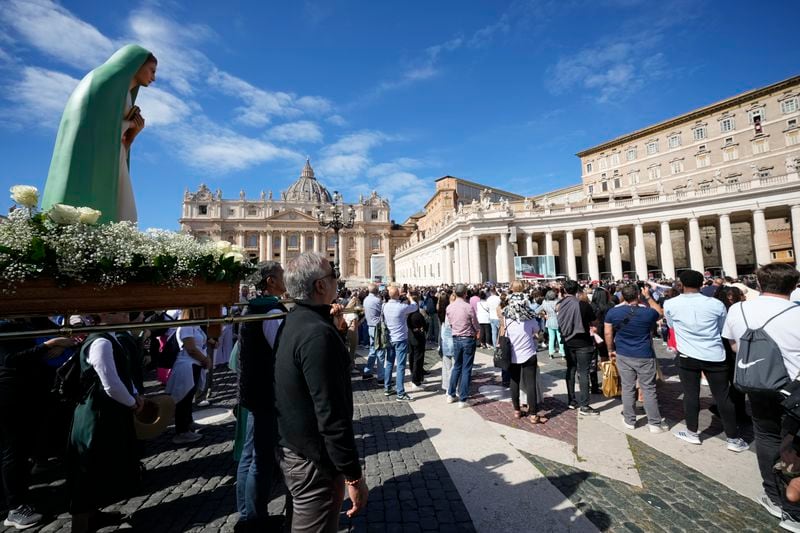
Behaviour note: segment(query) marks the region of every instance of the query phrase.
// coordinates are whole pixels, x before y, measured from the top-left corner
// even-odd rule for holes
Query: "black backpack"
[[[780,348],[764,329],[770,322],[787,311],[800,307],[799,303],[783,310],[770,318],[759,328],[750,328],[744,313],[744,308],[740,304],[740,309],[745,323],[746,329],[739,340],[737,346],[736,365],[734,375],[734,386],[742,392],[775,392],[781,390],[791,381],[786,370]]]
[[[56,370],[52,392],[60,402],[75,405],[82,401],[90,390],[95,382],[96,374],[94,370],[90,368],[82,374],[80,361],[82,348],[82,345],[77,345],[72,355]]]
[[[173,367],[180,350],[177,337],[177,329],[168,334],[164,334],[157,339],[159,343],[159,349],[155,358],[156,366],[159,368],[171,369]]]

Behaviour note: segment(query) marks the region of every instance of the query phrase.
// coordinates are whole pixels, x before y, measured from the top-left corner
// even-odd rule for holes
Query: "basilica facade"
[[[391,223],[389,202],[375,192],[350,204],[343,203],[346,211],[349,204],[353,207],[355,218],[353,228],[340,231],[338,243],[332,230],[320,226],[316,213],[317,207],[329,205],[335,199],[325,186],[317,180],[310,162],[307,160],[299,178],[285,191],[274,197],[272,191],[260,193],[259,198],[248,198],[244,190],[240,191],[238,199],[224,199],[221,190],[212,191],[203,184],[195,192],[185,191],[180,221],[181,229],[199,238],[228,241],[244,248],[246,255],[255,260],[275,260],[283,264],[305,251],[317,251],[334,260],[335,246],[339,246],[341,276],[353,282],[394,279],[393,250],[407,240],[408,230]]]

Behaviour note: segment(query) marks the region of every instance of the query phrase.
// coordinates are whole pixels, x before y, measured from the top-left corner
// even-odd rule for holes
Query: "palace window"
[[[305,245],[306,250],[313,250],[314,248],[314,240],[313,236],[306,236],[306,247]]]
[[[377,210],[371,210],[371,220],[378,220],[379,218],[379,211]]]
[[[734,146],[735,147],[723,148],[723,161],[732,161],[738,159],[738,148]]]
[[[795,130],[785,133],[786,146],[792,146],[800,144],[800,131]]]
[[[235,214],[235,208],[228,208],[228,216],[234,216]]]
[[[206,205],[199,205],[198,207],[198,211],[199,215],[207,215],[208,213],[208,206]]]
[[[289,236],[288,241],[288,248],[293,249],[298,249],[299,247],[299,240],[298,235],[294,234]]]
[[[673,175],[678,173],[683,172],[684,168],[683,165],[683,161],[673,161],[670,165],[670,170]]]
[[[615,153],[611,155],[611,165],[613,166],[617,166],[620,164],[620,160],[619,153]]]
[[[733,137],[726,137],[723,143],[725,146],[732,145],[734,140]]]
[[[728,117],[720,120],[720,132],[724,133],[732,131],[735,129],[735,123],[733,117]]]
[[[649,168],[648,169],[648,178],[651,180],[655,180],[660,178],[661,174],[660,165],[656,165]]]
[[[626,151],[626,157],[627,161],[632,161],[636,159],[637,155],[637,151],[635,147],[631,148]]]
[[[607,192],[608,190],[608,182],[606,181],[602,181],[601,184],[601,189],[603,192]]]
[[[594,185],[589,185],[588,188],[588,194],[591,195],[594,193]]]
[[[249,208],[248,209],[248,216],[256,216],[257,214],[257,210],[255,207],[251,207]]]
[[[327,239],[327,249],[331,249],[332,250],[334,249],[336,244],[336,240],[335,235],[329,235]]]
[[[593,167],[592,163],[587,163],[586,166],[586,172],[587,174],[592,172],[593,171]]]
[[[797,126],[797,119],[791,119],[787,120],[787,128],[796,128]]]
[[[676,148],[681,146],[681,140],[680,135],[673,135],[668,138],[668,144],[669,148]]]
[[[693,129],[693,137],[695,141],[698,141],[703,140],[707,138],[707,130],[705,126],[701,126]]]
[[[370,244],[371,250],[376,251],[380,251],[381,247],[381,239],[378,237],[371,237],[370,242]]]
[[[760,140],[752,142],[752,150],[754,155],[766,153],[769,149],[768,140],[766,139],[762,139]]]
[[[281,236],[280,234],[276,234],[273,238],[273,247],[275,250],[279,250],[281,245]]]
[[[795,96],[787,99],[781,102],[781,107],[782,113],[786,114],[796,112],[798,109],[798,97]]]
[[[258,246],[258,235],[255,234],[251,234],[247,236],[247,247],[250,248],[257,248]]]
[[[638,170],[636,170],[629,173],[629,184],[631,185],[635,185],[640,183],[640,175]]]
[[[757,116],[762,123],[766,121],[765,107],[759,107],[748,112],[749,123],[752,124],[754,123]]]
[[[599,159],[599,166],[600,170],[606,170],[608,165],[607,163],[607,159],[604,157]]]
[[[653,141],[646,144],[646,151],[648,155],[652,155],[657,153],[658,151],[658,143],[657,141]]]
[[[621,182],[620,178],[614,178],[614,182],[613,180],[615,190],[616,189],[619,189],[621,186]]]

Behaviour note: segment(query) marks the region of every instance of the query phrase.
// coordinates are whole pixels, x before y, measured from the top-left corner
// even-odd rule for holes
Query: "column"
[[[545,234],[545,255],[551,256],[554,255],[553,250],[553,235],[551,231],[547,231]]]
[[[301,254],[305,252],[306,250],[306,235],[304,232],[300,232],[298,237],[299,241],[299,250]]]
[[[487,280],[497,281],[497,263],[496,259],[497,247],[497,239],[493,237],[487,238],[487,265],[488,269],[487,276]]]
[[[754,246],[757,266],[762,266],[771,262],[771,260],[766,222],[765,215],[763,209],[753,210],[753,232]]]
[[[720,254],[724,275],[737,278],[738,276],[734,244],[729,213],[719,215],[719,242]]]
[[[263,232],[259,232],[258,243],[258,251],[259,261],[263,261],[268,260],[266,248],[266,234]]]
[[[504,230],[500,234],[500,243],[499,250],[497,255],[498,259],[498,277],[497,281],[501,283],[506,283],[511,281],[509,263],[509,246],[508,235]]]
[[[359,237],[358,244],[359,242],[359,253],[360,275],[363,279],[371,278],[370,266],[370,259],[371,253],[368,249],[367,237],[365,233],[362,233]]]
[[[386,276],[387,280],[394,280],[394,264],[392,252],[391,247],[390,235],[388,234],[383,234],[383,245],[382,247],[385,259]]]
[[[287,259],[287,238],[288,234],[284,231],[280,231],[280,262],[282,267],[285,268]]]
[[[663,278],[675,279],[675,269],[674,260],[671,237],[671,230],[669,220],[665,220],[660,222],[660,247],[661,267]]]
[[[525,241],[526,245],[525,250],[525,255],[529,256],[533,255],[533,235],[531,232],[527,232],[529,233],[526,233]]]
[[[459,265],[459,281],[463,283],[469,283],[469,263],[470,253],[468,239],[465,237],[459,237],[459,256],[460,260]]]
[[[347,268],[347,249],[346,244],[347,238],[344,233],[340,231],[338,235],[339,242],[337,244],[339,252],[339,261],[340,277],[344,278],[345,277],[350,274]]]
[[[577,280],[577,270],[574,243],[574,236],[572,230],[567,230],[565,233],[565,252],[567,272],[570,279]]]
[[[244,248],[245,244],[245,236],[244,232],[238,232],[236,236],[236,240],[237,240],[236,244],[242,248]]]
[[[317,252],[321,251],[319,246],[320,242],[320,237],[319,232],[314,231],[313,236],[313,251]]]
[[[791,225],[793,249],[793,253],[797,270],[800,270],[800,258],[797,256],[800,255],[800,205],[795,205],[791,207]]]
[[[453,248],[453,255],[454,259],[452,269],[453,276],[452,281],[453,285],[454,284],[461,282],[460,277],[461,252],[460,249],[460,240],[457,239],[452,242]]]
[[[591,280],[600,280],[600,275],[596,242],[596,237],[594,228],[588,228],[586,240],[587,244],[586,249],[586,254],[588,270]]]
[[[643,228],[641,223],[634,224],[634,245],[635,267],[636,274],[640,280],[648,280],[648,267],[647,262]]]
[[[704,273],[703,252],[701,239],[699,222],[696,217],[689,217],[689,233],[688,237],[689,257],[690,268],[697,271]],[[766,235],[766,227],[765,229],[765,237]]]
[[[622,265],[620,249],[619,234],[619,230],[617,226],[612,226],[610,229],[610,241],[611,241],[609,249],[610,269],[614,280],[621,280],[623,275],[622,272]]]
[[[274,254],[273,237],[273,233],[271,230],[266,233],[266,260],[270,261],[274,261]]]
[[[479,283],[482,279],[480,268],[480,254],[479,237],[476,235],[472,235],[469,239],[469,263],[470,275],[469,279],[471,283]]]

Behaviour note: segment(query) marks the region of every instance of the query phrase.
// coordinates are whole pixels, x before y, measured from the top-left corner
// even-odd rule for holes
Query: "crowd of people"
[[[283,523],[298,531],[335,531],[345,494],[352,500],[349,517],[365,508],[369,494],[355,443],[351,379],[372,380],[397,402],[412,402],[414,393],[426,386],[426,349],[439,351],[444,401],[466,408],[477,349],[508,351],[510,365],[500,373],[502,385],[510,389],[512,416],[536,424],[547,423],[538,357],[564,358],[568,407],[581,416],[598,416],[592,404],[602,385],[597,373],[601,362],[613,361],[619,371],[623,428],[637,429],[636,402],[642,402],[649,432],[666,433],[675,422],[662,418],[657,384],[661,372],[652,342],[661,338],[674,353],[682,390],[685,427],[673,435],[690,445],[702,445],[699,423],[701,384],[707,382],[725,433],[727,450],[738,453],[751,447],[740,435],[752,423],[764,492],[760,502],[787,530],[800,531],[800,506],[786,498],[794,483],[775,474],[774,468],[793,426],[785,424],[779,391],[742,393],[734,386],[738,347],[761,328],[778,347],[791,381],[800,374],[800,330],[792,326],[800,317],[797,269],[778,263],[762,266],[756,274],[757,286],[728,279],[706,280],[702,273],[685,269],[676,280],[640,282],[515,281],[511,283],[428,287],[371,284],[359,290],[341,289],[336,267],[322,255],[310,252],[292,259],[284,268],[277,262],[261,263],[243,315],[266,315],[266,319],[244,322],[230,335],[238,341],[230,360],[238,376],[236,505],[240,516],[237,530],[257,531],[276,523],[266,510],[270,497],[281,487],[288,495]],[[224,360],[213,355],[222,338],[214,339],[203,326],[182,326],[145,334],[125,332],[91,334],[88,338],[23,339],[0,342],[0,431],[3,490],[9,510],[5,525],[23,529],[40,523],[43,518],[33,507],[27,490],[32,463],[57,455],[65,462],[70,488],[73,532],[91,531],[122,518],[98,511],[105,503],[137,493],[144,472],[133,419],[144,407],[144,375],[156,365],[169,366],[164,389],[175,402],[175,445],[188,445],[202,438],[195,430],[191,412],[198,401],[207,402],[213,367]],[[82,392],[67,409],[51,395],[55,371],[73,351],[79,365]],[[147,319],[146,314],[108,313],[99,316],[67,318],[72,323],[116,324]],[[35,434],[58,427],[66,445],[57,454],[33,445]],[[42,319],[0,320],[0,331],[24,332],[53,326]],[[202,319],[202,310],[189,308],[171,314],[182,319]],[[174,337],[177,352],[167,365],[159,364]],[[366,362],[358,367],[357,346],[366,347]],[[61,424],[36,425],[60,416]],[[161,321],[169,315],[157,312],[151,315]],[[411,377],[406,391],[405,368]]]

